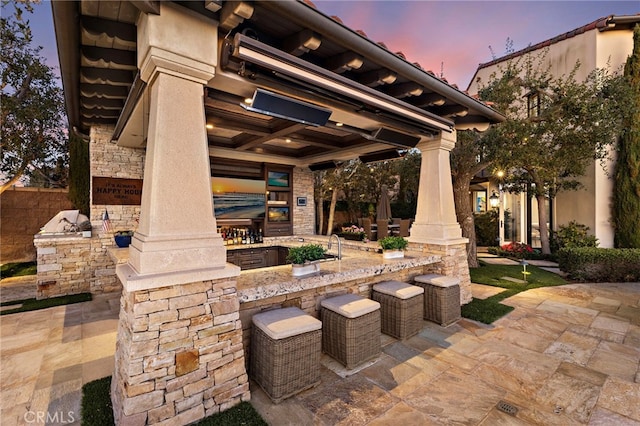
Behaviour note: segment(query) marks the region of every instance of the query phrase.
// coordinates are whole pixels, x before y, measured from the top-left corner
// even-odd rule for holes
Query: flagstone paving
[[[475,425],[640,425],[640,283],[619,284],[577,284],[528,290],[505,300],[515,310],[490,326],[463,319],[446,328],[426,321],[419,335],[403,341],[383,336],[383,352],[377,361],[356,372],[342,371],[325,355],[322,359],[322,380],[319,385],[276,405],[252,382],[252,404],[271,425],[433,425],[452,424]],[[36,415],[58,415],[57,419],[46,424],[80,424],[81,385],[110,374],[113,369],[119,294],[98,295],[90,302],[0,317],[0,424],[5,425],[38,424]],[[496,408],[502,401],[518,411],[513,416]],[[474,297],[480,297],[483,288],[474,285]]]

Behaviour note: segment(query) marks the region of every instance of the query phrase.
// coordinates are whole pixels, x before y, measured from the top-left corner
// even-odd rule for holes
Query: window
[[[539,92],[531,92],[527,97],[527,117],[536,117],[540,115],[540,97]]]

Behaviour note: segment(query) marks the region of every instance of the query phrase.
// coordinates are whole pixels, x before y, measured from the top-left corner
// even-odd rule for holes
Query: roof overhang
[[[219,22],[219,39],[224,41],[221,47],[220,67],[206,89],[205,108],[207,121],[214,128],[208,131],[209,151],[213,155],[297,165],[304,165],[343,160],[409,146],[442,132],[464,129],[482,130],[505,119],[503,115],[384,47],[322,13],[303,1],[232,1],[209,0],[173,3]],[[126,146],[143,147],[146,141],[145,129],[148,119],[148,95],[136,64],[137,34],[136,23],[141,13],[160,14],[161,10],[159,1],[119,1],[75,0],[51,2],[70,129],[87,134],[92,125],[114,125],[113,139]],[[252,96],[259,89],[332,111],[328,122],[322,126],[291,120],[292,117],[259,114],[240,106],[244,98]]]

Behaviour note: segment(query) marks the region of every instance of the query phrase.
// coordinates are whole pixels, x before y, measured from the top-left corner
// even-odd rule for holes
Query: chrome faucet
[[[338,235],[334,233],[330,235],[327,248],[329,250],[331,250],[332,244],[332,240],[334,236],[335,236],[338,243],[338,259],[341,260],[341,241]]]

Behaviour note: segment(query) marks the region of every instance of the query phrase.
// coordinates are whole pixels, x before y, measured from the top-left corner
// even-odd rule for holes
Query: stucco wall
[[[0,238],[1,242],[0,251],[0,263],[30,261],[36,260],[36,249],[34,245],[34,237],[47,222],[60,211],[74,208],[68,197],[68,191],[64,189],[34,188],[23,188],[16,187],[6,190],[0,197]]]

